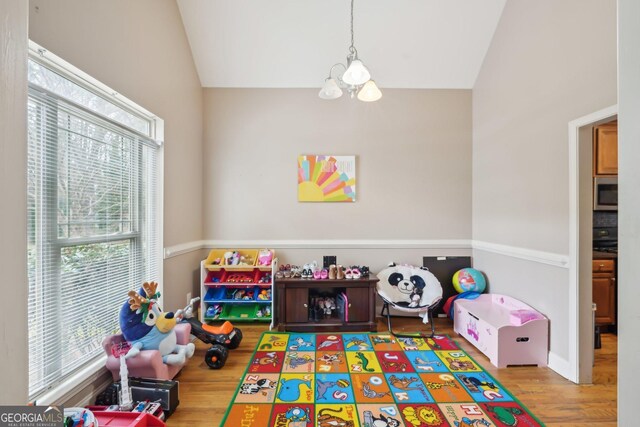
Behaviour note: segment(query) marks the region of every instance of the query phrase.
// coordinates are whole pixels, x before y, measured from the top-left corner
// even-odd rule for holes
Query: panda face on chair
[[[426,285],[422,277],[415,275],[410,276],[407,280],[402,273],[395,272],[389,276],[388,280],[391,285],[396,287],[402,293],[408,295],[422,295],[422,292]]]

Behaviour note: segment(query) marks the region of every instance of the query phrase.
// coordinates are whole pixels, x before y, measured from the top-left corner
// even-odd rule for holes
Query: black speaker
[[[429,269],[429,270],[439,281],[443,289],[443,302],[438,306],[434,312],[435,316],[446,315],[442,308],[448,299],[450,297],[458,293],[453,286],[452,280],[454,273],[463,268],[471,267],[471,257],[465,256],[440,256],[436,257],[423,257],[423,266]]]
[[[328,269],[332,265],[337,265],[337,257],[335,256],[323,256],[323,268]]]

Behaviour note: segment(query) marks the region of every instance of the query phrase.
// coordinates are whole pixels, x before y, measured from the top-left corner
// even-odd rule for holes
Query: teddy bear
[[[163,362],[167,364],[184,364],[187,358],[193,357],[195,346],[192,342],[186,345],[178,345],[175,331],[176,319],[173,312],[163,312],[157,301],[160,295],[157,291],[158,284],[154,282],[145,282],[139,292],[129,291],[129,297],[120,310],[119,322],[124,338],[131,344],[131,348],[125,356],[125,360],[139,354],[141,350],[160,350]]]

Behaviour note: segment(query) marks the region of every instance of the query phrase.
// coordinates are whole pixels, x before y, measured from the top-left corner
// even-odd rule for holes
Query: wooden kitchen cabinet
[[[609,259],[605,260],[593,259],[592,285],[593,289],[593,301],[596,305],[595,321],[597,326],[614,325],[616,321],[616,307],[615,302],[616,288],[615,267],[614,260]]]
[[[593,127],[593,159],[594,163],[593,168],[594,176],[618,175],[618,138],[617,121],[616,121]]]
[[[291,279],[276,279],[275,283],[276,307],[277,312],[276,323],[279,331],[308,332],[377,331],[377,326],[375,316],[375,307],[376,285],[378,278],[370,278],[337,280]],[[314,301],[324,297],[331,297],[335,299],[338,306],[339,295],[344,295],[347,299],[341,299],[343,306],[338,307],[329,314],[322,314],[319,318],[314,311]]]

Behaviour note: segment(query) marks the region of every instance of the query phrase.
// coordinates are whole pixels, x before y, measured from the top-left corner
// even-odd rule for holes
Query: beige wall
[[[475,239],[563,254],[568,254],[568,122],[616,103],[616,0],[544,0],[533,2],[522,0],[509,0],[506,5],[473,90],[473,234]]]
[[[616,0],[542,0],[534,2],[523,0],[509,0],[506,5],[473,90],[473,239],[525,249],[567,256],[569,249],[569,189],[568,122],[616,103]],[[476,266],[486,271],[491,279],[491,290],[516,296],[542,311],[550,318],[552,356],[565,362],[568,357],[568,269],[555,266],[556,272],[549,271],[549,266],[528,260],[526,265],[512,257],[498,257],[476,251]]]
[[[638,262],[640,256],[640,170],[636,164],[640,156],[640,75],[640,3],[636,0],[619,0],[619,100],[619,168],[620,190],[619,244],[620,254],[618,269],[619,281],[619,311],[618,392],[618,425],[625,426],[637,423],[637,386],[636,379],[640,373],[640,367],[638,363],[640,320],[638,313],[638,301],[640,301],[640,288],[637,284]]]
[[[202,93],[177,4],[172,0],[112,0],[108,1],[90,0],[30,0],[29,35],[31,39],[165,120],[164,173],[164,246],[170,246],[201,239],[202,233]],[[173,281],[165,280],[165,301],[183,304],[184,296],[193,286],[188,281],[195,266],[189,258],[179,257],[165,264],[165,276]]]
[[[205,188],[205,239],[468,239],[471,234],[471,103],[469,90],[385,90],[381,101],[369,104],[344,98],[333,101],[319,100],[316,89],[206,89],[204,97],[205,113]],[[300,154],[357,155],[357,202],[348,204],[334,203],[299,203],[297,199],[296,162]]]
[[[0,390],[0,405],[25,404],[28,397],[27,299],[26,225],[27,217],[26,192],[26,119],[27,89],[26,78],[28,9],[26,3],[21,0],[3,0],[0,5],[0,206],[0,269],[2,276],[0,283],[0,311],[2,318],[0,325],[0,375],[2,386]]]

